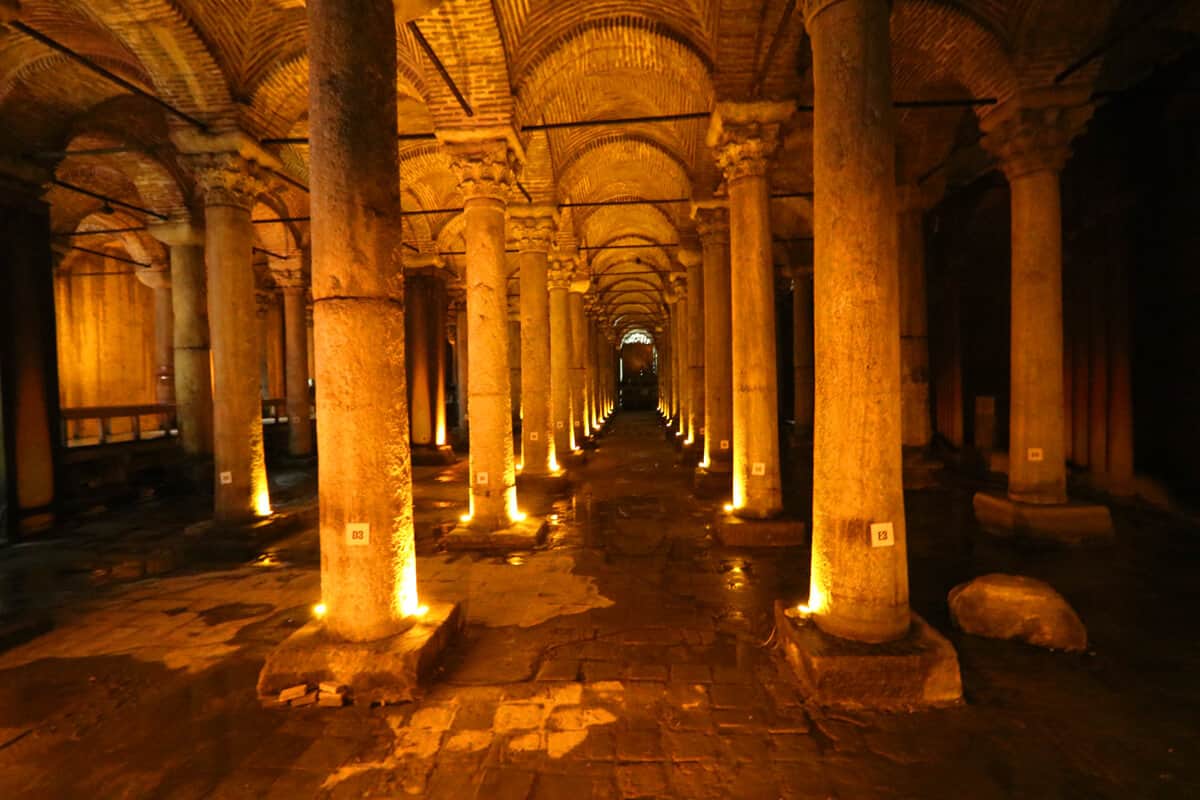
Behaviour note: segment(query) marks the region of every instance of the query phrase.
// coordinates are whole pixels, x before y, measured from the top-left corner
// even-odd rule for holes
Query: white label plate
[[[233,481],[232,472],[228,471],[222,471],[219,476],[219,480],[221,485],[227,485],[232,484]]]
[[[893,547],[895,543],[894,527],[892,522],[884,522],[870,524],[870,538],[872,547]]]
[[[765,476],[765,462],[754,462],[752,465],[751,474],[754,476]]]
[[[476,474],[476,485],[489,485],[489,474],[486,472],[480,472]]]
[[[1044,452],[1042,448],[1027,448],[1027,460],[1031,462],[1040,462],[1044,461]]]
[[[347,523],[345,528],[346,542],[347,546],[364,546],[369,545],[370,539],[370,527],[369,523],[361,522]]]

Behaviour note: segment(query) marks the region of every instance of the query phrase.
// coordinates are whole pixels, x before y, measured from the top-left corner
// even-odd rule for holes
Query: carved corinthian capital
[[[198,191],[205,207],[232,206],[250,210],[259,196],[268,189],[269,174],[257,163],[233,152],[195,154],[190,157],[196,175]]]
[[[519,162],[519,153],[512,148],[506,139],[499,138],[483,141],[447,141],[445,145],[451,158],[452,166],[459,180],[459,188],[465,201],[480,198],[496,199],[506,203],[515,184]]]
[[[554,241],[557,221],[557,212],[553,208],[546,206],[515,206],[508,209],[508,239],[519,252],[548,252]]]
[[[794,113],[795,107],[792,102],[749,102],[745,103],[719,103],[712,116],[706,142],[713,150],[718,164],[722,169],[727,181],[734,181],[742,178],[765,175],[769,159],[778,147],[780,128]]]
[[[984,147],[996,157],[1009,180],[1038,171],[1061,171],[1070,155],[1070,142],[1085,129],[1094,109],[1088,98],[1086,89],[1071,88],[1026,92],[997,107],[981,121]]]

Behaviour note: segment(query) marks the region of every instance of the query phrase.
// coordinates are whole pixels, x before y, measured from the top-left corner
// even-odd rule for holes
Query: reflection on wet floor
[[[424,700],[407,706],[282,711],[258,706],[253,683],[265,652],[307,620],[320,596],[318,535],[311,528],[259,549],[239,563],[180,564],[161,576],[99,581],[83,569],[90,548],[74,537],[0,561],[0,604],[52,612],[55,624],[0,652],[0,797],[555,797],[791,798],[1200,797],[1200,756],[1194,722],[1200,715],[1200,640],[1193,614],[1200,588],[1184,567],[1200,550],[1195,531],[1141,511],[1118,513],[1119,544],[1110,551],[1025,552],[982,536],[972,523],[968,487],[948,486],[907,496],[913,607],[952,639],[961,656],[967,706],[906,716],[829,712],[807,706],[773,647],[771,604],[800,602],[808,591],[808,548],[750,552],[718,546],[710,524],[723,498],[699,501],[689,492],[690,475],[650,414],[616,416],[565,497],[541,497],[523,490],[522,506],[552,522],[545,546],[532,550],[469,554],[440,552],[437,533],[466,509],[465,465],[415,469],[419,577],[423,600],[465,600],[470,624]],[[949,627],[945,593],[960,580],[999,569],[1048,579],[1071,600],[1089,625],[1093,651],[1071,656],[961,635]],[[154,546],[177,535],[185,509],[160,506],[103,515],[97,542],[120,542],[119,529],[140,530]]]

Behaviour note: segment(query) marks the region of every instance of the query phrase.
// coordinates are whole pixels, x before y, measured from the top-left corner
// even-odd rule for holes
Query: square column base
[[[801,692],[818,705],[838,708],[901,711],[957,705],[962,703],[961,677],[956,653],[949,641],[914,613],[908,635],[900,640],[883,644],[867,644],[839,638],[822,632],[813,621],[795,617],[777,600],[775,604],[775,624],[785,655],[800,684]]]
[[[801,521],[784,517],[765,519],[740,518],[736,514],[721,511],[717,514],[714,526],[717,538],[723,545],[731,547],[784,547],[805,545],[808,541],[806,524]]]
[[[411,702],[420,696],[422,684],[428,681],[446,648],[465,626],[465,612],[460,604],[430,604],[428,611],[404,632],[387,638],[368,642],[349,642],[332,638],[320,620],[311,621],[277,646],[268,656],[259,676],[257,688],[260,699],[265,705],[277,705],[279,692],[302,683],[314,688],[323,682],[334,683],[346,688],[349,698],[356,704]]]
[[[544,542],[548,527],[545,519],[528,515],[524,520],[494,531],[483,530],[464,525],[457,526],[441,538],[441,542],[447,550],[457,551],[468,550],[522,550],[531,549]]]
[[[704,467],[697,467],[694,473],[693,482],[694,493],[698,496],[705,497],[730,497],[732,490],[732,469],[722,471]]]
[[[979,492],[974,495],[973,505],[976,518],[985,530],[998,536],[1020,538],[1042,542],[1074,546],[1093,543],[1100,544],[1111,543],[1115,536],[1111,515],[1107,506],[1076,502],[1061,504],[1034,504],[1018,502],[1004,495],[986,492]]]
[[[458,458],[450,445],[414,445],[411,450],[411,464],[419,466],[448,465],[456,463]]]

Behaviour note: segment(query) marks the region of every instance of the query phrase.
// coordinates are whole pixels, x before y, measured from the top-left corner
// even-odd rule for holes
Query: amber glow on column
[[[408,617],[417,614],[420,607],[418,597],[415,552],[415,541],[412,537],[397,536],[396,539],[401,545],[397,550],[394,564],[396,580],[395,584],[396,598],[395,596],[396,609],[401,617]]]
[[[256,489],[255,498],[255,512],[260,517],[266,517],[271,515],[272,509],[270,504],[269,493],[266,486]]]

